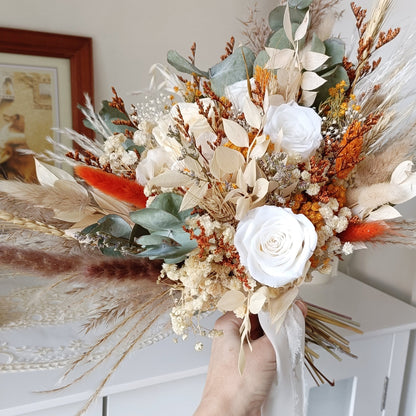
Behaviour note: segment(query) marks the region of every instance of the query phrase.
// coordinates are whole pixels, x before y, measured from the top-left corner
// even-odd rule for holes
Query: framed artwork
[[[92,38],[7,28],[0,28],[0,179],[13,179],[17,178],[30,182],[35,180],[34,161],[30,151],[37,153],[53,148],[47,140],[48,136],[71,147],[71,143],[66,143],[55,129],[69,127],[81,133],[88,133],[82,122],[82,115],[76,105],[84,103],[86,92],[92,99],[93,93]]]

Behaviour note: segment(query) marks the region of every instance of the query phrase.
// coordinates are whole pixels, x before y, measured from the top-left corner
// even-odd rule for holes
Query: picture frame
[[[52,33],[0,27],[0,53],[6,53],[68,59],[70,67],[71,97],[72,128],[78,132],[85,134],[89,131],[83,124],[83,117],[77,106],[85,102],[84,94],[88,94],[92,101],[94,96],[93,62],[92,43],[92,38],[79,36]]]
[[[84,126],[82,114],[77,105],[85,103],[85,93],[93,100],[94,94],[93,73],[92,38],[77,36],[0,27],[0,179],[17,179],[29,182],[36,182],[35,161],[31,153],[37,154],[53,150],[55,146],[48,142],[48,137],[52,137],[54,142],[79,150],[75,144],[59,131],[66,127],[92,138],[92,132]]]

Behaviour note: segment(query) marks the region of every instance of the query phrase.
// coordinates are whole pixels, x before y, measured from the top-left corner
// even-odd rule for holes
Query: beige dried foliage
[[[413,147],[410,141],[403,139],[392,143],[381,152],[371,154],[366,156],[362,162],[358,164],[354,179],[354,185],[358,187],[363,186],[368,186],[377,183],[388,182],[395,168],[404,160],[408,159]]]
[[[224,198],[220,190],[215,187],[211,187],[208,191],[203,199],[200,203],[200,207],[208,212],[214,220],[225,223],[226,222],[233,222],[235,217],[235,208],[232,204],[228,202],[224,202]]]
[[[271,30],[266,20],[266,19],[258,17],[258,10],[255,4],[254,8],[249,8],[248,15],[246,19],[241,21],[244,27],[242,34],[246,39],[246,45],[251,48],[256,55],[264,49],[267,40],[271,34]]]
[[[334,13],[337,20],[343,15],[343,11],[337,12],[336,7],[340,5],[340,0],[316,0],[312,2],[309,8],[310,16],[310,24],[308,32],[311,33],[318,31],[323,22],[327,17],[330,12]]]

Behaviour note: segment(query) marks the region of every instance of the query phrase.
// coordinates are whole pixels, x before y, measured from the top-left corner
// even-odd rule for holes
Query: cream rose
[[[226,98],[230,100],[235,109],[239,112],[243,112],[244,103],[245,99],[249,96],[248,89],[247,80],[243,80],[234,83],[225,87],[225,94]],[[255,89],[255,82],[252,77],[250,80],[251,87]]]
[[[207,120],[206,117],[201,114],[199,106],[195,103],[178,103],[171,109],[171,117],[175,120],[178,116],[178,108],[180,111],[185,123],[189,125],[190,132],[194,135],[196,145],[201,148],[203,155],[209,160],[211,159],[213,154],[212,145],[217,139],[217,137]],[[213,106],[214,102],[210,99],[202,99],[200,101],[204,109],[207,110],[209,106]],[[213,117],[213,110],[211,109],[208,115],[209,117]]]
[[[320,145],[322,139],[321,130],[321,125],[322,121],[318,114],[311,108],[300,106],[297,103],[293,102],[289,104],[284,104],[277,106],[270,106],[266,114],[266,122],[264,128],[264,133],[268,135],[273,143],[279,144],[281,149],[290,154],[297,154],[301,155],[303,159],[309,158],[316,150]]]
[[[173,168],[177,161],[175,157],[172,154],[172,152],[168,152],[165,148],[159,148],[149,149],[147,152],[145,157],[141,159],[136,169],[136,174],[137,182],[142,185],[145,186],[148,182],[150,180],[156,176]]]
[[[305,266],[316,248],[317,240],[317,234],[313,225],[303,214],[294,214],[291,209],[272,206],[263,206],[251,210],[238,225],[234,239],[234,243],[239,254],[241,263],[245,266],[252,278],[261,283],[273,287],[280,287],[297,279],[304,273]]]

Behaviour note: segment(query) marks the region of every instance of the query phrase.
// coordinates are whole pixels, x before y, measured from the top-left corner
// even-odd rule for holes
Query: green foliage
[[[269,17],[269,25],[273,32],[283,29],[283,20],[286,6],[278,6],[270,12]],[[290,20],[293,25],[295,23],[299,25],[301,24],[305,16],[307,10],[300,10],[297,8],[291,7],[289,8]]]
[[[256,66],[264,67],[268,61],[269,60],[269,56],[265,50],[263,50],[259,52],[254,62],[253,67],[255,70]]]
[[[344,67],[343,68],[340,64],[326,73],[320,75],[326,79],[328,79],[326,83],[318,89],[318,94],[315,101],[315,104],[318,105],[323,102],[328,98],[329,94],[329,89],[335,87],[339,82],[344,81],[347,83],[345,89],[348,89],[350,85],[348,75]]]
[[[338,38],[331,38],[324,41],[325,48],[325,52],[329,57],[329,58],[325,65],[330,68],[331,67],[342,64],[345,53],[345,45],[343,41]]]
[[[319,53],[326,54],[326,48],[325,43],[321,40],[319,38],[315,33],[313,33],[311,43],[311,51]]]
[[[131,232],[131,227],[124,219],[117,215],[112,214],[103,217],[97,221],[97,223],[90,225],[80,232],[83,235],[88,236],[97,241],[98,246],[103,253],[104,254],[110,256],[120,256],[122,247],[129,246],[129,240]]]
[[[145,147],[143,146],[139,146],[134,143],[132,139],[127,138],[122,144],[123,148],[127,151],[137,150],[140,154],[145,150]]]
[[[279,49],[293,49],[292,45],[288,39],[283,28],[281,28],[271,35],[267,42],[267,46],[272,48]]]
[[[136,242],[142,246],[144,250],[137,255],[141,257],[147,257],[152,260],[157,259],[162,259],[167,263],[177,263],[184,260],[189,252],[196,248],[197,244],[195,240],[191,240],[188,233],[183,229],[186,220],[191,214],[192,210],[180,211],[182,199],[180,195],[172,193],[165,193],[157,196],[148,208],[133,212],[129,215],[133,221],[141,227],[139,228],[134,227],[132,235]]]
[[[177,52],[173,50],[169,50],[167,56],[167,60],[169,64],[179,71],[184,73],[191,74],[195,74],[201,77],[208,78],[208,73],[199,69],[194,65],[182,56]]]
[[[209,69],[209,77],[211,82],[211,86],[214,92],[220,97],[224,95],[225,86],[247,79],[247,73],[248,70],[248,77],[252,77],[253,73],[253,64],[255,60],[255,54],[246,46],[238,48],[230,55],[225,59]],[[247,66],[247,70],[246,72],[246,64]]]
[[[117,109],[110,106],[109,101],[105,100],[102,103],[102,109],[100,110],[99,115],[102,119],[108,128],[113,134],[120,133],[124,133],[126,129],[127,129],[133,132],[136,130],[132,127],[121,125],[116,125],[112,122],[115,120],[128,120],[128,117]],[[96,133],[100,133],[94,127],[88,120],[83,120],[83,124],[88,128],[96,132]],[[82,110],[84,107],[79,105],[78,107]]]
[[[309,7],[312,4],[313,0],[288,0],[288,3],[289,7],[293,8],[302,9],[300,10],[305,9]]]

